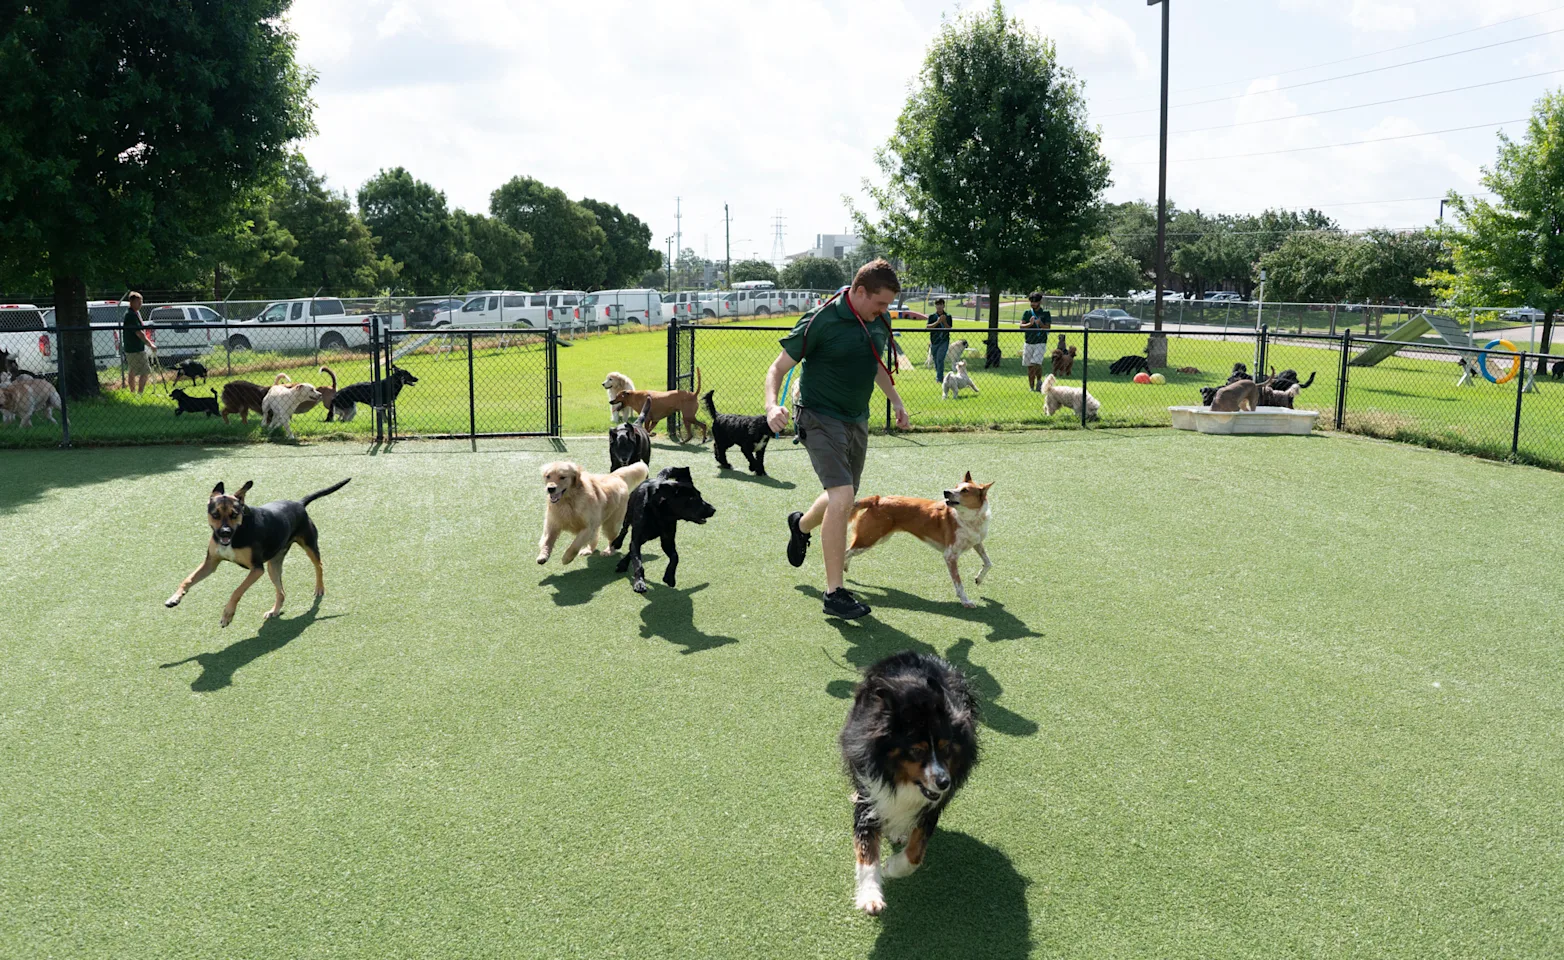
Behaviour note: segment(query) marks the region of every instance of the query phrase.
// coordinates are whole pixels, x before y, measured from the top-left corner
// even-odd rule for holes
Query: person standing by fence
[[[822,604],[825,614],[852,620],[870,614],[870,609],[842,586],[847,529],[866,458],[869,401],[876,384],[891,402],[899,428],[910,427],[907,412],[882,359],[892,334],[887,310],[901,287],[893,267],[881,258],[860,267],[848,292],[812,315],[806,315],[780,343],[783,349],[765,376],[765,407],[769,427],[778,433],[788,425],[789,413],[777,402],[784,375],[800,361],[797,432],[824,490],[807,511],[789,514],[788,561],[796,568],[803,564],[813,529],[823,526],[823,546],[827,585]]]
[[[131,292],[127,298],[128,308],[123,320],[121,336],[121,344],[125,357],[130,388],[137,394],[143,394],[151,374],[148,349],[155,353],[156,348],[139,312],[144,298],[137,292]]]
[[[930,331],[930,353],[935,368],[936,382],[943,382],[945,365],[950,343],[950,331],[953,327],[953,318],[945,311],[945,299],[934,300],[935,313],[929,318],[926,328]]]
[[[1050,313],[1041,307],[1042,294],[1034,292],[1029,297],[1030,306],[1023,314],[1019,327],[1024,331],[1023,362],[1027,369],[1029,390],[1035,392],[1040,390],[1044,378],[1043,365],[1049,361],[1048,346],[1048,333],[1051,326]]]

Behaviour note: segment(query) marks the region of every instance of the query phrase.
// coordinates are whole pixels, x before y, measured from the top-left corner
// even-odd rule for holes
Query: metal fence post
[[[474,357],[473,352],[474,346],[473,333],[470,329],[467,333],[467,352],[469,383],[469,418],[470,438],[476,440],[475,415],[475,386]]]
[[[372,389],[371,394],[377,401],[373,406],[375,442],[380,443],[384,440],[383,417],[379,403],[380,395],[380,342],[378,317],[372,315],[370,319],[371,327],[370,341],[371,351],[371,379]]]
[[[1518,385],[1516,395],[1512,441],[1512,458],[1518,454],[1518,448],[1523,398],[1525,393],[1526,373],[1526,355],[1523,350],[1518,361],[1521,365],[1519,373],[1515,378]]]
[[[1089,348],[1089,337],[1090,327],[1083,322],[1082,349],[1082,395],[1080,411],[1081,423],[1083,428],[1087,426],[1087,415],[1088,403],[1086,399],[1089,374],[1090,353]]]
[[[1341,354],[1338,375],[1338,386],[1336,404],[1335,429],[1340,430],[1344,428],[1346,400],[1347,398],[1349,357],[1352,337],[1349,329],[1342,334],[1341,341]]]
[[[885,364],[888,371],[895,368],[896,360],[895,331],[893,327],[887,339]],[[891,433],[893,424],[891,399],[886,395],[885,402],[885,427],[887,434]]]
[[[68,353],[64,341],[71,328],[57,327],[56,348],[59,357],[57,364],[58,395],[60,399],[62,430],[61,449],[71,448],[71,440],[69,410],[69,386],[67,372],[70,365],[67,361]]]
[[[679,321],[675,316],[667,325],[666,374],[667,390],[678,390],[678,335]]]
[[[1268,342],[1268,325],[1262,323],[1259,328],[1259,334],[1256,345],[1256,357],[1255,382],[1261,382],[1267,368]]]
[[[551,327],[546,332],[545,352],[546,374],[550,396],[548,408],[548,427],[550,436],[557,438],[562,435],[561,416],[561,389],[558,373],[557,338]]]

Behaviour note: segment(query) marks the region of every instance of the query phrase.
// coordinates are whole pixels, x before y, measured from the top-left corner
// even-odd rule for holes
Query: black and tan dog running
[[[310,503],[338,491],[350,481],[350,477],[297,501],[279,500],[253,508],[244,502],[254,481],[247,481],[235,495],[226,495],[223,483],[219,482],[211,493],[207,507],[208,521],[212,530],[203,564],[184,580],[165,604],[166,608],[177,606],[191,587],[211,574],[225,559],[250,571],[231,596],[223,611],[219,626],[226,627],[233,619],[238,602],[265,570],[275,586],[275,603],[264,619],[276,617],[282,610],[285,596],[281,576],[283,560],[293,544],[299,544],[313,563],[316,575],[315,598],[324,596],[323,569],[319,553],[318,530],[305,510]]]

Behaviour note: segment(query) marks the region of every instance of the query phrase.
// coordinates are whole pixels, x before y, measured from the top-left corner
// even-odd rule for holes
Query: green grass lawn
[[[562,454],[602,468],[602,439],[457,443],[160,447],[8,452],[0,461],[6,652],[0,671],[0,941],[8,958],[619,957],[1543,958],[1564,953],[1564,758],[1559,586],[1564,544],[1553,525],[1496,521],[1531,514],[1564,493],[1559,474],[1354,437],[1223,438],[1158,430],[874,437],[864,490],[933,495],[967,470],[994,482],[993,574],[962,610],[933,551],[904,539],[858,559],[849,578],[877,610],[857,625],[820,616],[818,554],[796,572],[782,560],[782,518],[815,490],[805,455],[789,443],[772,448],[770,482],[717,474],[708,449],[657,444],[653,466],[689,463],[718,516],[681,534],[681,583],[635,596],[610,559],[534,565],[542,508],[537,466]],[[943,653],[968,674],[984,702],[983,761],[944,817],[922,873],[887,883],[889,910],[878,920],[853,913],[849,794],[834,745],[857,670],[906,648]],[[207,491],[255,479],[254,501],[297,496],[350,475],[352,484],[311,508],[321,528],[329,595],[312,610],[305,558],[289,560],[285,616],[262,624],[271,595],[263,579],[225,631],[216,620],[240,573],[227,565],[172,611],[160,604],[203,553]]]

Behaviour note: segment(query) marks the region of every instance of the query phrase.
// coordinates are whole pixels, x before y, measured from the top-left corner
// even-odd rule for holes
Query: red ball
[[[1141,384],[1148,384],[1152,382],[1148,373],[1142,372],[1135,374],[1133,382]]]

